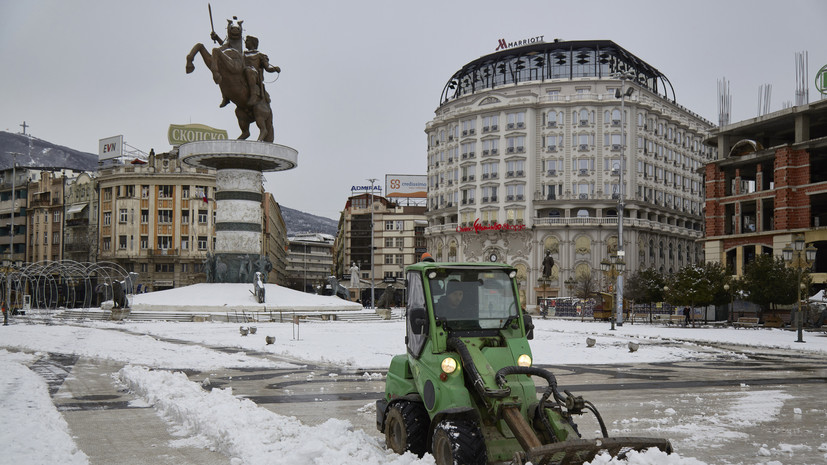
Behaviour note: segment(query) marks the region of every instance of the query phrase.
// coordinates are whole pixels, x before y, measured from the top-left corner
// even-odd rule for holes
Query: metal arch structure
[[[19,267],[9,267],[5,269],[3,278],[4,296],[6,286],[11,287],[10,302],[12,309],[24,308],[25,296],[30,296],[31,311],[40,314],[44,313],[49,314],[59,308],[90,308],[112,298],[112,282],[117,281],[125,281],[130,278],[129,274],[122,266],[112,262],[78,262],[71,260],[53,261],[49,260],[26,264]],[[129,296],[133,291],[132,286],[128,286],[125,290]]]
[[[504,86],[519,84],[523,82],[543,82],[581,78],[613,79],[620,74],[633,73],[635,83],[668,100],[676,102],[674,88],[664,74],[610,40],[576,41],[555,41],[554,42],[534,44],[510,48],[479,58],[465,65],[448,80],[441,94],[440,106],[462,97]]]

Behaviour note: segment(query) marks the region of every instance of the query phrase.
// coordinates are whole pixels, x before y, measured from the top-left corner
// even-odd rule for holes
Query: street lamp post
[[[803,270],[810,268],[815,261],[817,249],[811,245],[805,249],[806,241],[802,235],[797,235],[791,247],[789,243],[782,251],[783,260],[796,269],[797,273],[797,338],[796,342],[804,343],[803,336],[803,316],[801,302],[801,290],[806,287],[802,281],[802,276]]]
[[[622,283],[621,278],[622,274],[625,269],[625,263],[621,254],[621,251],[618,251],[618,255],[612,255],[610,258],[602,260],[600,264],[602,270],[607,276],[610,281],[617,277],[618,287]],[[618,290],[616,301],[613,310],[613,314],[611,318],[611,330],[615,330],[615,321],[618,325],[622,325],[622,292]]]
[[[367,180],[371,183],[370,201],[371,217],[370,233],[371,235],[371,251],[370,255],[371,263],[371,288],[370,292],[371,300],[371,307],[376,309],[375,302],[375,266],[374,253],[375,249],[374,242],[375,229],[374,220],[374,185],[377,180],[376,178],[371,178]]]
[[[619,170],[619,184],[618,207],[617,217],[618,221],[618,243],[617,254],[621,262],[625,254],[623,242],[623,225],[625,201],[625,196],[624,173],[626,166],[626,127],[625,98],[631,96],[634,90],[634,87],[625,88],[625,80],[635,78],[633,72],[624,72],[619,75],[621,82],[621,88],[615,91],[615,97],[621,99],[621,158]],[[617,274],[616,295],[617,305],[622,305],[623,297],[623,280],[622,271]],[[622,309],[616,313],[618,326],[623,324]]]
[[[725,291],[729,294],[730,298],[730,305],[728,311],[728,315],[727,320],[729,325],[732,325],[734,308],[734,293],[735,291],[733,287],[732,292],[730,292],[731,287],[730,287],[729,283],[725,283],[723,287]]]

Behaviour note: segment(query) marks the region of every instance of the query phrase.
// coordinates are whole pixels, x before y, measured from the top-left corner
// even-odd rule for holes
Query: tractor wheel
[[[386,419],[385,430],[386,446],[400,455],[408,451],[422,458],[426,451],[426,441],[430,423],[430,418],[423,404],[416,402],[402,401],[394,404],[390,407]]]
[[[478,426],[474,422],[458,420],[454,421],[444,420],[438,424],[433,435],[432,450],[436,465],[485,465],[487,461],[487,453],[484,438]]]

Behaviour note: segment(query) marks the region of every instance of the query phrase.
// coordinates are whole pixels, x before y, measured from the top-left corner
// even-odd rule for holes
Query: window
[[[55,211],[53,215],[53,222],[56,223],[60,223],[60,213],[59,211]]]
[[[104,212],[103,215],[103,225],[106,226],[112,225],[111,224],[111,216],[112,216],[111,212]]]
[[[143,273],[147,273],[148,271],[148,264],[146,263],[141,263],[140,266],[140,272]]]
[[[104,189],[103,190],[103,199],[104,201],[108,201],[112,200],[112,188],[106,188]]]
[[[170,263],[156,263],[155,266],[155,272],[158,273],[173,273],[174,271],[174,264]]]
[[[198,220],[199,224],[206,224],[208,221],[208,211],[206,210],[199,210],[198,213]]]
[[[198,249],[201,250],[206,250],[208,246],[208,241],[207,236],[198,236]]]
[[[58,232],[53,232],[53,242],[51,242],[55,245],[59,245],[60,243],[60,233]]]
[[[524,160],[512,160],[507,162],[506,163],[506,177],[520,176],[524,175]]]
[[[187,263],[182,263],[181,266],[181,272],[184,273],[188,273],[189,271],[189,264]]]
[[[475,134],[475,128],[476,118],[466,119],[461,122],[462,136],[467,136]]]
[[[189,224],[190,220],[190,211],[188,210],[182,210],[181,219],[181,225],[185,225]]]
[[[158,249],[164,250],[172,248],[172,237],[170,236],[158,236],[158,240],[157,245],[158,243]]]
[[[186,185],[182,186],[182,198],[185,199],[189,199],[190,197],[190,187],[189,185]]]
[[[389,265],[393,264],[393,255],[391,254],[385,254],[384,257],[384,264]]]
[[[392,221],[385,221],[385,230],[388,231],[392,231],[394,228],[394,222]]]
[[[110,251],[111,249],[111,238],[109,237],[104,237],[101,245],[103,250],[106,251]]]
[[[498,125],[499,115],[491,115],[489,116],[483,116],[482,120],[483,122],[483,132],[494,131],[498,130]]]
[[[506,218],[509,223],[522,223],[524,220],[524,209],[520,208],[520,209],[511,208],[506,210]]]
[[[524,111],[507,114],[507,129],[520,129],[525,128],[525,111]]]
[[[148,249],[148,240],[149,242],[148,236],[141,236],[140,239],[140,246],[141,250],[145,250]]]
[[[521,153],[525,151],[525,136],[517,136],[513,137],[506,137],[507,149],[507,153]]]
[[[124,197],[130,198],[134,198],[135,196],[135,186],[133,185],[128,185],[124,186]]]
[[[188,250],[189,248],[189,237],[187,236],[181,236],[180,239],[180,248],[183,250]]]
[[[558,90],[550,90],[547,92],[548,100],[551,101],[556,101],[560,100],[560,91]]]
[[[119,212],[119,223],[127,223],[128,217],[128,213],[127,209],[120,209]]]
[[[168,224],[173,222],[173,210],[158,210],[158,223],[161,224]]]
[[[142,185],[141,188],[141,198],[145,199],[149,198],[149,193],[150,189],[148,185]]]
[[[473,158],[475,155],[475,150],[476,142],[469,142],[461,144],[461,153],[463,159],[468,158]]]
[[[551,152],[556,151],[562,148],[563,144],[563,135],[547,135],[546,138],[546,145],[547,151]]]
[[[518,201],[524,199],[524,184],[512,184],[506,186],[507,195],[506,200],[509,201]]]
[[[462,192],[462,204],[465,205],[470,204],[474,204],[475,202],[475,188],[470,188],[468,189],[463,189]]]
[[[482,179],[496,179],[498,176],[498,167],[499,163],[497,162],[482,163]]]
[[[148,224],[148,222],[149,210],[141,210],[141,224]]]
[[[547,127],[552,128],[557,127],[561,127],[563,124],[563,112],[558,112],[552,109],[547,115]]]
[[[488,139],[482,141],[483,156],[490,155],[495,155],[498,153],[499,143],[499,139]]]
[[[401,231],[404,230],[404,221],[402,220],[399,220],[395,221],[395,228],[397,231]]]
[[[469,165],[471,166],[466,166],[462,167],[462,181],[474,181],[475,179],[475,170],[476,166],[474,165]]]
[[[492,224],[498,222],[498,210],[488,210],[481,213],[482,217],[481,220],[485,223]]]
[[[496,202],[498,199],[498,186],[486,186],[482,188],[482,202]]]
[[[385,247],[393,247],[394,239],[395,238],[387,237],[389,238],[385,238]]]
[[[121,250],[125,250],[127,247],[127,236],[125,235],[120,235],[119,238],[118,244],[118,248]]]
[[[174,186],[170,185],[160,185],[158,186],[159,198],[172,198]]]

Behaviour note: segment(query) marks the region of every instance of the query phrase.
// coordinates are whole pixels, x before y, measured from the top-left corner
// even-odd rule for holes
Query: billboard
[[[119,135],[103,139],[99,139],[99,160],[102,160],[119,157],[123,155],[123,135]]]
[[[385,183],[386,185],[386,198],[427,198],[427,175],[386,175]]]

